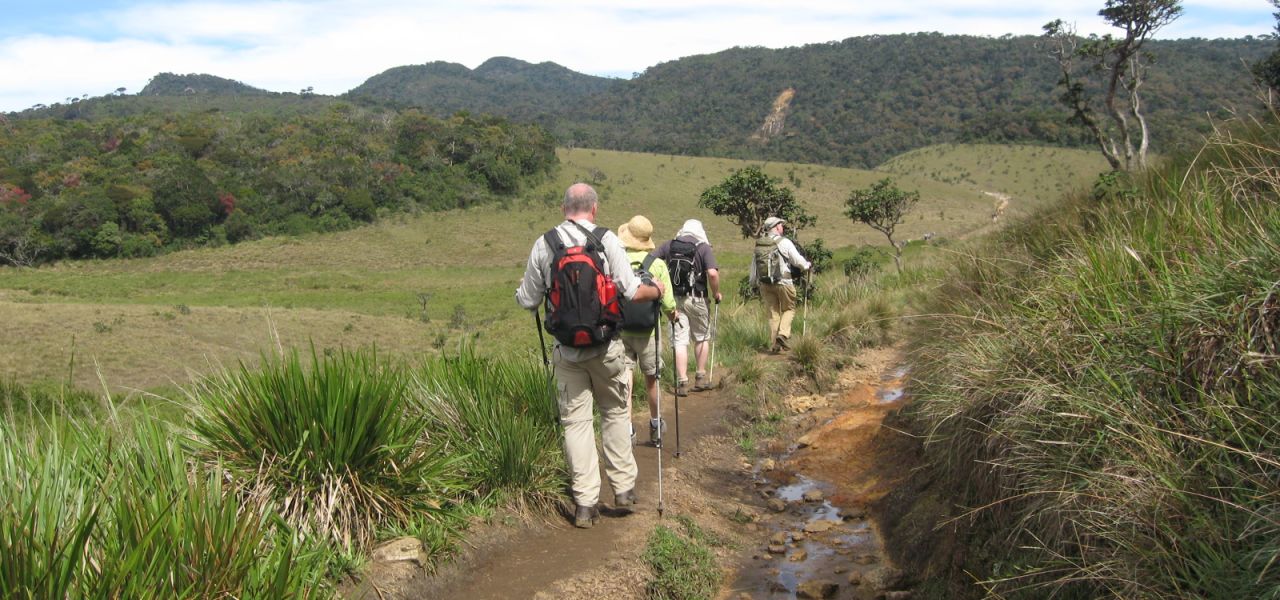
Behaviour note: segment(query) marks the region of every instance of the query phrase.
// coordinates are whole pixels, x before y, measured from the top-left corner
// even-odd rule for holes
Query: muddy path
[[[450,564],[429,575],[386,575],[375,562],[362,587],[345,595],[349,598],[643,598],[650,575],[641,557],[648,535],[660,521],[674,527],[676,519],[689,519],[724,542],[714,549],[725,572],[719,598],[788,598],[807,597],[870,598],[904,586],[906,578],[889,563],[868,505],[889,491],[906,471],[894,448],[904,436],[880,427],[885,414],[902,403],[900,357],[891,349],[865,351],[841,376],[836,390],[822,395],[795,395],[785,399],[786,414],[779,434],[748,463],[729,430],[735,399],[729,386],[680,398],[680,458],[675,457],[675,401],[664,393],[663,410],[669,429],[662,453],[663,515],[658,514],[657,450],[647,444],[647,410],[636,416],[639,503],[629,511],[612,507],[613,494],[605,478],[601,493],[602,519],[588,531],[571,527],[566,514],[538,522],[484,525],[472,534],[468,547]]]

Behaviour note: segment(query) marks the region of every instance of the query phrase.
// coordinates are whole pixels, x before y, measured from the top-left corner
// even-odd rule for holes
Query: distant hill
[[[442,117],[461,111],[492,114],[546,126],[563,146],[871,167],[906,151],[942,143],[1025,143],[1089,147],[1079,128],[1067,125],[1067,113],[1057,102],[1057,69],[1033,36],[976,37],[925,33],[869,36],[783,49],[738,48],[656,64],[629,81],[584,75],[550,62],[533,64],[509,57],[493,58],[473,70],[459,64],[440,62],[393,68],[370,78],[343,97],[359,104],[392,108],[411,106]],[[1251,111],[1259,106],[1246,64],[1258,61],[1275,49],[1272,39],[1160,40],[1146,46],[1155,59],[1143,92],[1155,152],[1195,147],[1214,119]],[[94,119],[156,110],[296,114],[327,110],[335,97],[308,94],[267,92],[215,76],[159,74],[138,96],[108,96],[16,114],[18,118]]]
[[[269,95],[273,92],[249,86],[240,82],[207,74],[195,74],[179,75],[171,73],[160,73],[151,79],[139,94],[141,96],[176,96],[201,94],[228,95]]]
[[[393,68],[371,78],[347,94],[350,99],[369,100],[421,107],[441,116],[464,110],[476,113],[490,113],[531,121],[559,112],[565,107],[580,103],[584,97],[604,91],[620,80],[581,74],[551,62],[533,64],[508,57],[494,57],[473,70],[456,63],[438,62]]]
[[[1066,113],[1056,102],[1057,70],[1033,36],[991,38],[927,33],[869,36],[783,49],[739,48],[662,63],[627,81],[580,75],[552,63],[533,65],[509,58],[495,59],[472,71],[446,62],[391,69],[350,92],[353,98],[411,104],[440,115],[466,109],[548,124],[562,144],[639,151],[812,162],[852,166],[874,166],[895,154],[941,142],[1005,142],[1085,145],[1079,131],[1066,125]],[[1148,48],[1156,59],[1144,91],[1155,144],[1162,149],[1195,143],[1210,127],[1205,115],[1218,116],[1255,105],[1251,80],[1244,63],[1257,61],[1274,49],[1273,41],[1249,38],[1236,40],[1194,39],[1150,42]]]

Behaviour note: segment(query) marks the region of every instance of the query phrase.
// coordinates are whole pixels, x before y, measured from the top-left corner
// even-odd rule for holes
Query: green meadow
[[[699,194],[735,170],[756,162],[581,149],[561,149],[558,175],[506,205],[445,212],[385,216],[375,225],[339,233],[267,239],[218,248],[185,251],[149,259],[74,262],[33,269],[0,269],[0,310],[6,325],[0,333],[0,376],[18,382],[71,381],[76,387],[127,391],[186,384],[194,374],[210,373],[240,361],[255,363],[264,351],[281,346],[327,350],[373,346],[383,353],[411,356],[453,351],[468,339],[484,354],[536,353],[532,319],[511,300],[533,239],[558,222],[561,191],[574,181],[589,181],[601,192],[600,225],[613,228],[639,212],[653,220],[658,240],[673,234],[686,218],[702,219],[725,267],[726,291],[731,294],[744,271],[749,247],[731,223],[697,207]],[[1088,184],[1104,165],[1094,152],[1045,148],[947,145],[912,152],[871,171],[786,163],[764,163],[764,171],[780,179],[818,219],[816,227],[799,233],[804,241],[820,237],[833,249],[885,244],[882,235],[841,215],[848,192],[892,175],[900,188],[919,191],[923,199],[898,232],[899,239],[917,239],[929,231],[945,243],[991,226],[992,192],[1012,196],[1011,211],[1042,205],[1061,192]]]

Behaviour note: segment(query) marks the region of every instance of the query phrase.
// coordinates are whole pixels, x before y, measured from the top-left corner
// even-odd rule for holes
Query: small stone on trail
[[[768,552],[775,554],[781,554],[786,552],[786,546],[782,544],[772,544],[768,546]]]
[[[816,441],[816,436],[810,434],[806,434],[797,439],[796,444],[798,448],[817,448],[814,442]]]
[[[806,502],[819,502],[823,500],[824,496],[822,491],[817,489],[806,490],[802,496],[803,500]]]
[[[428,561],[428,556],[422,542],[415,537],[406,536],[391,540],[380,545],[373,550],[370,555],[371,560],[379,562],[400,562],[404,561],[416,563],[420,567],[424,567]]]
[[[912,593],[911,591],[891,591],[884,594],[885,600],[910,600]]]
[[[837,574],[842,574],[846,572],[847,568],[843,566],[838,566],[833,569],[833,573],[839,575]]]
[[[862,507],[855,507],[851,508],[843,509],[841,516],[842,520],[847,521],[864,519],[866,516],[866,510]]]
[[[788,536],[786,531],[780,531],[773,535],[770,539],[770,544],[777,545],[786,544]]]
[[[769,458],[760,462],[760,467],[759,467],[761,471],[770,471],[775,470],[776,466],[775,459]]]
[[[857,571],[853,571],[848,575],[847,580],[850,585],[856,586],[861,584],[863,580],[863,576],[861,572]]]
[[[905,575],[901,570],[891,567],[881,567],[871,571],[866,575],[865,580],[872,588],[879,590],[891,590],[902,587],[905,582]]]
[[[800,549],[802,550],[797,550],[788,556],[788,560],[792,562],[802,562],[807,559],[807,551]]]
[[[874,555],[866,554],[865,555],[861,555],[854,558],[854,562],[860,565],[869,565],[878,562],[878,557]]]
[[[787,507],[787,503],[782,500],[778,498],[771,498],[767,503],[768,508],[774,512],[778,512],[779,513],[785,511]]]
[[[739,594],[738,599],[741,600],[753,600],[752,596],[749,593],[743,592]]]
[[[825,520],[820,520],[814,521],[805,524],[804,531],[808,533],[820,533],[828,531],[835,524],[831,521]]]
[[[806,534],[802,531],[792,532],[791,536],[794,541],[799,542],[803,541],[808,538]]]
[[[822,599],[834,597],[838,589],[838,584],[825,580],[809,580],[800,584],[797,589],[797,598]]]

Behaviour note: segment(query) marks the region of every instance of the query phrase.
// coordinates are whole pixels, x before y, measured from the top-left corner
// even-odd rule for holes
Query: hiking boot
[[[705,373],[699,373],[695,375],[695,381],[692,390],[696,392],[706,391],[714,389]]]
[[[665,420],[650,420],[649,428],[650,440],[653,447],[658,448],[662,448],[662,435],[665,430]]]
[[[677,382],[674,392],[675,396],[687,396],[689,391],[688,380],[682,380]]]
[[[633,489],[615,495],[615,507],[626,507],[634,505],[638,502],[634,489]]]
[[[600,515],[599,511],[596,506],[587,506],[577,505],[574,518],[574,526],[580,528],[591,528],[595,521],[599,519]]]
[[[779,336],[775,341],[775,345],[779,350],[780,352],[790,350],[790,346],[786,337]]]

